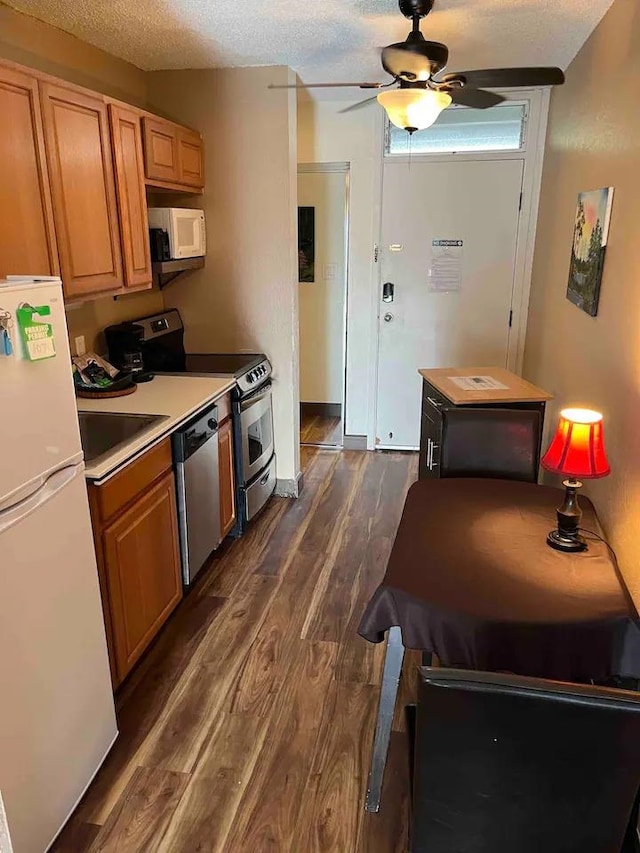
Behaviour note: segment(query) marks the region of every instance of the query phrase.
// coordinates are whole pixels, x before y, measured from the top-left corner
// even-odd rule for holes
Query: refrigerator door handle
[[[29,496],[12,507],[0,512],[0,534],[25,518],[50,500],[70,483],[83,469],[83,464],[65,466],[49,476],[40,488]]]

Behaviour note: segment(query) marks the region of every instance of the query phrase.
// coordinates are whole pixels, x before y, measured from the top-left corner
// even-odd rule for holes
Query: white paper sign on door
[[[433,239],[431,245],[431,261],[429,271],[429,290],[433,292],[458,292],[461,287],[463,251],[463,239]]]

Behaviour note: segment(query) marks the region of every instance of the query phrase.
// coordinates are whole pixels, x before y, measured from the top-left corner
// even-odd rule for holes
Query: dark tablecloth
[[[420,480],[410,488],[384,580],[368,604],[358,630],[365,639],[379,643],[390,626],[400,626],[405,647],[435,652],[443,665],[493,671],[504,670],[526,675],[576,681],[607,678],[615,674],[640,678],[640,632],[637,613],[605,543],[590,539],[587,553],[565,554],[546,546],[547,532],[555,526],[555,508],[562,503],[562,490],[529,483],[482,479]],[[581,496],[582,527],[600,532],[594,507],[588,499]]]

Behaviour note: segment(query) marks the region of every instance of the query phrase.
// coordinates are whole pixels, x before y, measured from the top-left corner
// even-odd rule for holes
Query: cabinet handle
[[[427,401],[435,407],[438,408],[442,406],[442,402],[438,401],[431,397],[427,396]]]
[[[439,449],[439,445],[438,445],[433,442],[431,444],[430,465],[429,466],[431,471],[436,467],[438,467],[438,463],[434,461],[434,451]]]
[[[428,437],[427,450],[426,467],[430,470],[431,470],[431,466],[432,444],[432,440]]]

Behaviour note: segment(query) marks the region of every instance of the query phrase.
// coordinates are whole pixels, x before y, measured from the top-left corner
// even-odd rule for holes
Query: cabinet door
[[[3,118],[4,130],[0,135],[0,185],[2,193],[2,209],[0,215],[0,279],[9,274],[58,275],[59,269],[45,152],[37,82],[35,78],[11,69],[0,68],[0,114]]]
[[[218,434],[219,450],[219,472],[220,494],[221,529],[222,537],[226,536],[232,528],[235,521],[235,494],[234,471],[233,446],[232,421],[228,420],[220,429]]]
[[[42,82],[40,86],[43,110],[46,147],[63,284],[66,297],[77,297],[122,288],[122,265],[115,188],[112,164],[107,108],[102,99]]]
[[[116,104],[110,104],[109,109],[116,185],[121,231],[125,286],[139,288],[152,285],[152,277],[145,184],[144,179],[144,163],[142,147],[141,118],[135,111]]]
[[[145,174],[149,179],[175,183],[179,182],[180,178],[177,127],[170,122],[144,117],[143,122],[145,167]]]
[[[179,151],[179,181],[186,185],[200,188],[204,187],[204,172],[202,139],[199,133],[181,128],[178,133]]]
[[[174,478],[171,472],[145,493],[121,516],[102,533],[118,676],[122,680],[130,670],[182,597],[181,572],[178,539]]]

